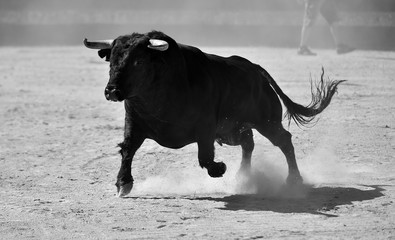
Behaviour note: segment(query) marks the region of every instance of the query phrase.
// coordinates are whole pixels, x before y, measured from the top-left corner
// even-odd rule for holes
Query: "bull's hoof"
[[[120,198],[121,198],[129,194],[131,191],[133,187],[133,182],[132,182],[119,186],[117,186],[118,190],[118,192],[117,196]]]
[[[209,176],[215,178],[222,177],[224,173],[225,173],[227,168],[226,166],[227,165],[222,162],[217,162],[219,163],[214,163],[212,164],[207,168]]]
[[[292,174],[291,176],[291,174],[287,177],[286,181],[287,185],[292,186],[298,185],[302,185],[303,183],[303,178],[298,174]]]

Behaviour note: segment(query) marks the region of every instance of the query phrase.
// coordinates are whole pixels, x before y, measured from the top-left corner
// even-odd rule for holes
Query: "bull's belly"
[[[220,123],[217,127],[216,136],[216,140],[220,145],[225,144],[234,146],[242,144],[241,143],[241,136],[243,132],[253,128],[253,124],[246,122],[231,121],[225,120],[220,122]]]
[[[153,140],[159,144],[160,145],[167,148],[178,149],[190,144],[196,142],[195,134],[190,133],[190,131],[186,131],[185,129],[168,129],[165,131],[153,133],[148,134],[148,138]]]
[[[144,129],[147,135],[147,138],[152,139],[160,145],[167,148],[178,149],[197,141],[196,138],[196,127],[176,127],[173,125],[163,125],[158,129],[154,130],[154,128],[146,128]],[[217,124],[215,135],[215,140],[221,145],[223,143],[229,145],[240,145],[240,140],[242,132],[253,128],[253,124],[245,122],[241,122],[227,119],[224,119]]]
[[[149,138],[151,139],[158,143],[160,145],[167,148],[175,149],[179,149],[185,147],[185,146],[190,144],[196,142],[196,140],[177,140],[161,139],[157,139]]]

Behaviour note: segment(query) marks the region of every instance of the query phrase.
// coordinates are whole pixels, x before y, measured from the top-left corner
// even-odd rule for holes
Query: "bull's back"
[[[204,112],[210,116],[215,115],[217,123],[227,119],[234,119],[234,121],[255,123],[267,120],[282,120],[282,109],[280,101],[277,95],[270,85],[267,79],[261,74],[259,66],[242,57],[238,56],[224,57],[212,54],[205,53],[194,47],[180,45],[181,49],[186,62],[189,74],[189,81],[198,104],[200,105]]]
[[[215,68],[211,71],[216,72],[214,81],[218,84],[218,91],[222,92],[221,100],[221,104],[219,108],[221,113],[220,118],[229,118],[229,115],[234,117],[238,121],[243,121],[253,123],[253,124],[265,120],[282,120],[282,109],[280,101],[277,95],[270,85],[267,79],[261,74],[259,66],[240,56],[232,56],[227,58],[211,55],[211,58],[218,63],[218,68],[222,69],[219,76]]]

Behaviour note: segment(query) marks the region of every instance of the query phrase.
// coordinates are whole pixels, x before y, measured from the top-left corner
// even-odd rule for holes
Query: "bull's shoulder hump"
[[[199,54],[203,53],[199,48],[192,46],[178,43],[178,46],[181,51],[184,52],[201,53]]]
[[[243,57],[237,55],[233,55],[229,57],[228,56],[227,60],[233,62],[249,63],[253,63],[251,61]]]
[[[210,61],[210,56],[199,49],[199,48],[187,45],[179,44],[179,48],[187,63],[196,63],[203,64],[208,62],[206,61]]]

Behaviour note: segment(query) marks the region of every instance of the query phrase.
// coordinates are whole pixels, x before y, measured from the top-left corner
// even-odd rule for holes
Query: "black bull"
[[[267,138],[284,153],[288,164],[289,172],[287,184],[295,184],[303,181],[297,166],[291,135],[282,125],[283,114],[279,96],[287,109],[287,116],[298,124],[305,125],[328,106],[338,86],[342,81],[323,81],[323,73],[312,94],[312,102],[306,107],[296,103],[285,95],[271,76],[261,67],[239,56],[223,57],[205,53],[197,48],[177,43],[170,37],[160,32],[153,31],[145,34],[134,34],[121,36],[114,40],[92,42],[84,41],[85,45],[90,48],[99,49],[99,56],[110,62],[110,79],[105,90],[106,99],[114,101],[124,101],[125,111],[125,120],[124,141],[119,145],[121,148],[122,162],[117,178],[118,197],[126,195],[131,191],[133,184],[131,173],[131,166],[134,155],[146,138],[152,139],[164,147],[177,148],[196,142],[198,146],[198,158],[200,166],[207,169],[210,177],[220,177],[226,172],[226,165],[222,162],[214,162],[214,142],[232,145],[241,145],[242,151],[241,171],[249,171],[251,164],[251,156],[254,146],[252,129],[256,129],[261,134]]]

